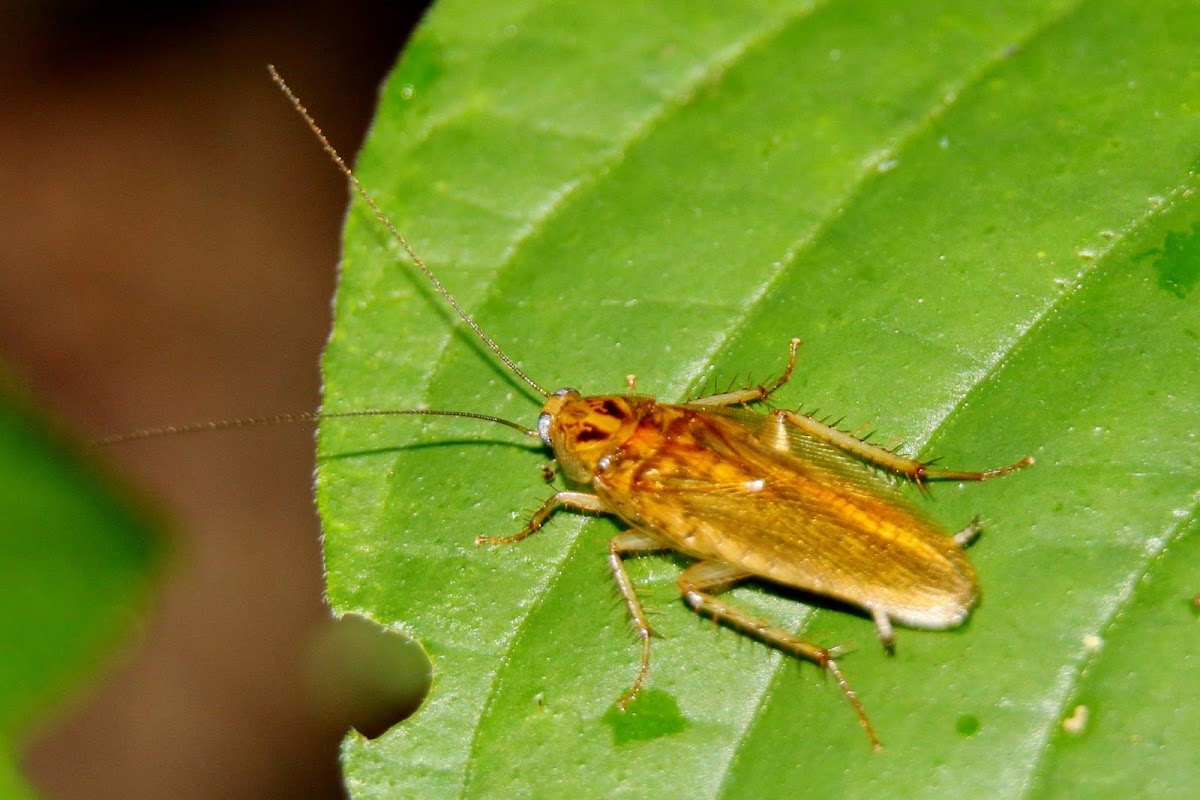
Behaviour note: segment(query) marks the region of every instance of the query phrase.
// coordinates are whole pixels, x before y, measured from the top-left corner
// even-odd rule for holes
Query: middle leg
[[[801,343],[800,338],[792,338],[789,343],[789,359],[784,371],[773,383],[727,392],[710,395],[690,400],[691,404],[714,407],[724,407],[747,404],[764,400],[788,382],[794,369],[797,357],[797,350]]]
[[[641,642],[642,650],[639,668],[635,681],[617,702],[618,708],[624,710],[642,688],[649,669],[650,639],[655,634],[624,564],[624,556],[641,555],[669,550],[669,546],[653,535],[639,530],[628,530],[610,539],[608,562],[619,592],[629,612],[632,624]]]

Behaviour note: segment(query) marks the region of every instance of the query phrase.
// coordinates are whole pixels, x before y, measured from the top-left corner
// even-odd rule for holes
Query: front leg
[[[541,528],[554,511],[561,507],[565,507],[585,512],[602,514],[611,512],[599,497],[585,492],[571,491],[560,491],[551,496],[532,516],[527,524],[515,534],[508,536],[478,536],[474,539],[476,546],[486,544],[493,545],[515,543],[527,537]]]

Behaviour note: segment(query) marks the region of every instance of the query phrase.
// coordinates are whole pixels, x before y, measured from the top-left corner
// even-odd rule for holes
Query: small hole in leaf
[[[309,687],[316,704],[333,718],[343,722],[368,738],[376,738],[415,712],[429,692],[431,680],[431,663],[427,654],[416,642],[401,633],[389,630],[362,616],[349,614],[330,622],[314,640],[308,655],[307,671]]]

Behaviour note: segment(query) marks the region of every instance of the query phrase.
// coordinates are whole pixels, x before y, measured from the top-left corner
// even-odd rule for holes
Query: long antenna
[[[344,412],[299,412],[240,418],[146,429],[103,437],[92,441],[92,445],[101,447],[166,436],[221,431],[250,427],[301,422],[319,422],[331,419],[374,416],[420,415],[467,418],[502,424],[533,438],[540,438],[536,431],[506,419],[479,413],[457,411],[420,409],[412,410],[369,409]]]
[[[459,316],[497,357],[518,377],[544,397],[549,397],[550,393],[522,371],[515,363],[473,319],[446,288],[418,255],[406,239],[390,221],[333,146],[305,107],[272,65],[267,66],[272,79],[305,121],[333,162],[351,183],[355,191],[368,205],[376,217],[396,239],[414,263]]]

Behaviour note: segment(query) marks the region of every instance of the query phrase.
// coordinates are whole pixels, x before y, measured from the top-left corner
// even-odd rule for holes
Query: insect
[[[624,563],[629,557],[671,550],[695,560],[678,578],[680,594],[690,609],[830,672],[854,710],[873,747],[880,744],[865,709],[837,663],[838,649],[821,647],[736,607],[719,596],[734,585],[751,579],[782,585],[856,606],[871,617],[885,649],[893,649],[893,624],[933,630],[952,628],[964,621],[979,597],[977,576],[964,551],[979,529],[977,520],[953,536],[946,534],[910,505],[881,472],[915,483],[922,490],[933,480],[978,481],[1005,475],[1034,463],[1032,458],[985,471],[955,471],[908,458],[798,412],[777,409],[757,414],[746,407],[766,401],[789,380],[796,363],[799,339],[791,339],[785,370],[773,383],[701,397],[682,404],[664,403],[636,391],[636,378],[628,378],[628,394],[587,396],[570,387],[549,392],[529,376],[476,324],[383,213],[273,67],[270,74],[341,171],[417,267],[475,335],[517,377],[545,399],[534,428],[488,415],[454,411],[416,410],[393,413],[467,417],[506,425],[548,447],[570,488],[555,492],[514,535],[476,537],[477,545],[513,544],[535,533],[560,509],[613,516],[627,527],[609,541],[607,563],[642,647],[634,680],[617,704],[623,709],[645,685],[649,674],[653,630]]]

